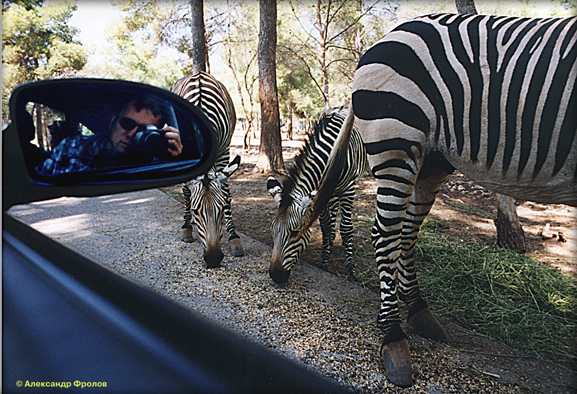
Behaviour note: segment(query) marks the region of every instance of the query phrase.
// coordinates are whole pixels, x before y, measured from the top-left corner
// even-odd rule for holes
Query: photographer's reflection
[[[157,101],[148,97],[137,97],[127,101],[120,111],[111,119],[110,126],[108,131],[87,136],[82,134],[66,138],[54,149],[51,155],[43,164],[38,167],[38,172],[44,175],[49,175],[90,170],[149,162],[155,160],[179,156],[182,152],[183,147],[179,131],[171,126],[165,126],[167,118],[166,109]]]

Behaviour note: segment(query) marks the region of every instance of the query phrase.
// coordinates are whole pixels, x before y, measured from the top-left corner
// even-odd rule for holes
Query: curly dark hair
[[[131,102],[137,111],[141,111],[143,109],[147,109],[151,111],[154,116],[160,116],[162,121],[166,122],[168,113],[168,109],[164,103],[157,99],[148,95],[140,94],[133,94],[128,96],[124,99],[116,103],[114,113],[116,114],[114,118],[118,118],[119,116]]]

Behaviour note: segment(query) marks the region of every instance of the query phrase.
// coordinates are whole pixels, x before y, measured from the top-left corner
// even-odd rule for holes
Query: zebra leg
[[[363,134],[363,139],[367,148],[369,162],[377,184],[377,210],[376,219],[371,234],[376,256],[377,269],[379,274],[381,302],[377,325],[384,333],[383,343],[381,351],[387,379],[396,386],[407,387],[413,384],[410,352],[406,335],[401,328],[401,320],[397,297],[398,267],[401,260],[402,238],[405,216],[424,157],[425,136],[415,133],[410,141],[404,133],[411,130],[390,128],[387,137],[391,138],[400,135],[404,138],[384,140],[371,141],[369,132]],[[383,127],[380,122],[374,122],[373,127],[379,128]]]
[[[240,237],[236,232],[234,224],[232,218],[232,214],[230,205],[227,205],[224,210],[226,225],[227,232],[229,233],[229,239],[228,239],[231,250],[232,256],[239,257],[244,256],[244,250],[241,242]]]
[[[408,305],[409,312],[408,321],[414,331],[432,339],[441,340],[446,340],[448,335],[430,311],[426,302],[422,297],[417,281],[414,259],[414,250],[419,230],[424,220],[429,213],[432,207],[439,189],[446,178],[451,171],[452,167],[445,166],[446,162],[442,159],[428,157],[425,161],[423,168],[415,185],[409,206],[406,212],[402,235],[402,250],[398,273],[398,286],[400,298]]]
[[[357,281],[355,273],[355,264],[353,258],[353,250],[352,237],[353,231],[352,218],[352,210],[354,198],[354,187],[341,196],[341,213],[340,232],[342,240],[342,244],[345,252],[346,261],[345,264],[349,280],[353,281]]]
[[[329,245],[331,248],[334,244],[334,241],[336,237],[336,229],[335,229],[340,200],[338,196],[333,196],[329,204],[330,216],[330,232]]]
[[[236,231],[232,217],[231,202],[231,197],[229,188],[227,183],[222,187],[226,194],[227,203],[224,209],[225,223],[226,229],[229,234],[229,239],[228,239],[231,250],[232,255],[236,257],[244,256],[244,250],[239,236]]]
[[[188,184],[184,183],[182,186],[182,190],[184,199],[184,223],[181,230],[181,238],[183,242],[189,243],[193,243],[192,230],[192,224],[191,201],[191,190]]]
[[[396,290],[396,275],[397,263],[399,259],[400,237],[402,222],[401,218],[401,225],[388,231],[382,228],[377,213],[377,219],[372,231],[373,244],[377,253],[377,264],[380,278],[381,304],[377,325],[385,334],[380,351],[387,379],[392,383],[401,387],[407,387],[413,385],[410,351],[406,335],[400,327],[401,320],[398,305]]]
[[[386,377],[392,383],[398,386],[407,387],[413,385],[410,351],[406,335],[401,328],[401,319],[398,305],[397,292],[397,268],[400,260],[401,250],[401,236],[404,220],[405,211],[412,192],[412,183],[408,182],[395,184],[386,180],[387,176],[373,170],[377,181],[378,191],[377,199],[378,203],[376,221],[371,233],[373,245],[376,252],[376,259],[380,282],[381,302],[377,325],[385,333],[381,350]]]
[[[332,246],[331,231],[334,235],[334,227],[331,218],[330,207],[329,209],[330,203],[323,211],[319,217],[319,221],[321,229],[322,235],[322,241],[321,262],[323,269],[328,263],[330,252],[330,247]]]

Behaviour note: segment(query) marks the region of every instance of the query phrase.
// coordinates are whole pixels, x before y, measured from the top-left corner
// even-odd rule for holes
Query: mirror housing
[[[214,129],[202,111],[179,96],[164,89],[134,82],[102,79],[80,78],[36,81],[19,85],[13,91],[10,100],[10,123],[3,129],[2,162],[3,211],[15,205],[65,196],[84,197],[140,190],[182,183],[208,171],[216,159],[217,145]],[[127,98],[136,96],[151,99],[162,105],[164,123],[175,128],[179,131],[183,147],[182,153],[177,157],[163,158],[147,157],[137,162],[49,174],[41,172],[44,160],[37,160],[35,152],[47,147],[46,141],[41,141],[55,125],[64,123],[73,125],[72,129],[76,136],[81,135],[107,137],[120,103],[127,103]],[[46,158],[55,150],[46,152]]]

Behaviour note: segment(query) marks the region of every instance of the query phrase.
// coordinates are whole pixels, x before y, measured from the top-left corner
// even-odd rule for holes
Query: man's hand
[[[169,152],[174,158],[182,153],[183,146],[180,137],[179,131],[175,128],[171,126],[166,126],[162,129],[165,131],[165,136],[168,140],[169,146]]]

